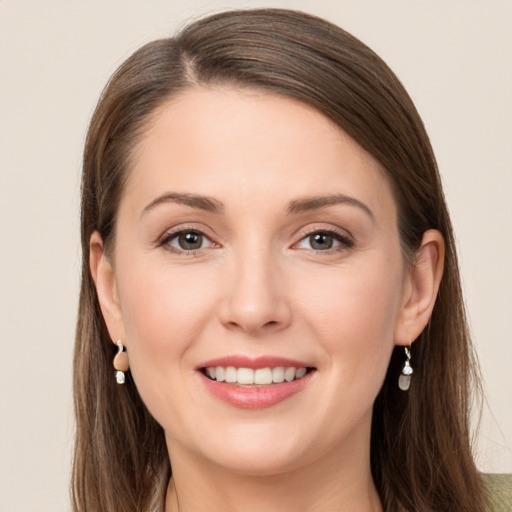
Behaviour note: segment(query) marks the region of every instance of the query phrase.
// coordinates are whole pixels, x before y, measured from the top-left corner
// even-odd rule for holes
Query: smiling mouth
[[[229,366],[225,367],[221,366],[209,367],[201,368],[201,372],[209,379],[216,382],[222,382],[236,386],[249,387],[266,386],[299,380],[316,369],[312,367],[286,367],[282,366],[274,367],[269,367],[254,369],[250,368]]]

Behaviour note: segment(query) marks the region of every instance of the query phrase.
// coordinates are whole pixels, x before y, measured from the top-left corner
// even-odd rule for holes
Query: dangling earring
[[[116,343],[118,347],[118,351],[114,358],[113,364],[115,369],[117,370],[115,374],[116,380],[118,384],[125,384],[125,373],[129,368],[128,354],[124,351],[124,347],[120,339]]]
[[[405,351],[406,359],[400,376],[398,382],[399,387],[402,391],[406,391],[410,388],[411,376],[413,374],[413,370],[410,365],[411,355],[411,350],[410,352],[411,345],[408,347],[404,347]]]

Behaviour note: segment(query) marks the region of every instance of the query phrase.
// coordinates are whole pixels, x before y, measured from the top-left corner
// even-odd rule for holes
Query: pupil
[[[330,249],[333,245],[333,240],[331,235],[317,233],[311,237],[311,245],[314,249],[321,250]]]
[[[202,243],[202,235],[197,233],[189,232],[179,236],[179,242],[180,246],[184,249],[197,249],[201,247]]]

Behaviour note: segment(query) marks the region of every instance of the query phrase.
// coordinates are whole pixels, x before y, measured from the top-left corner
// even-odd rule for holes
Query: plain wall
[[[400,77],[413,98],[428,129],[438,160],[458,239],[469,315],[484,377],[488,404],[484,412],[476,453],[479,468],[489,472],[512,472],[512,337],[510,329],[512,303],[512,0],[487,0],[371,1],[367,0],[217,1],[109,0],[0,0],[0,512],[57,512],[69,510],[68,488],[73,432],[71,365],[78,290],[79,256],[78,221],[80,160],[86,128],[101,89],[117,66],[143,42],[169,35],[191,18],[228,7],[278,6],[295,8],[318,14],[346,28],[377,51]]]

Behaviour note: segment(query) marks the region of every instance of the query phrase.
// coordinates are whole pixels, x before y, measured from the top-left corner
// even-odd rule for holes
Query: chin
[[[222,435],[214,436],[210,432],[208,436],[201,437],[208,440],[208,444],[202,446],[198,443],[193,449],[200,458],[206,459],[213,465],[226,471],[244,476],[266,477],[281,474],[308,465],[317,457],[321,450],[310,426],[303,422],[297,423],[299,427],[308,427],[309,433],[301,429],[294,431],[286,425],[258,423],[232,426],[223,431]],[[308,446],[315,449],[307,450]]]
[[[286,452],[274,446],[269,446],[266,450],[262,451],[252,449],[238,450],[237,451],[229,450],[212,458],[213,463],[228,472],[242,476],[257,477],[263,477],[274,476],[285,473],[307,464],[296,452],[292,453]]]

